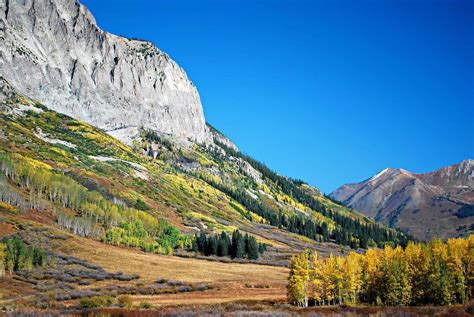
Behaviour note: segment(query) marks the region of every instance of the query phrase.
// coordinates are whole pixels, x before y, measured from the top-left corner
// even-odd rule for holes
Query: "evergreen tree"
[[[246,248],[247,250],[247,254],[249,259],[253,260],[257,260],[259,257],[259,251],[258,244],[254,236],[249,236],[247,242],[248,244]]]
[[[227,234],[223,231],[222,231],[220,236],[218,240],[218,244],[217,255],[220,256],[227,256],[229,253],[230,244],[230,240]]]
[[[207,238],[204,232],[201,232],[197,240],[197,243],[199,251],[204,254],[206,250],[207,242]]]
[[[205,255],[209,256],[210,255],[217,255],[217,250],[218,246],[217,244],[217,240],[215,236],[212,236],[207,239],[207,245]]]
[[[232,236],[231,253],[231,257],[234,258],[244,258],[246,253],[245,250],[245,240],[238,230],[237,230],[233,232]]]
[[[193,239],[192,242],[192,246],[191,250],[194,252],[200,252],[199,246],[198,243],[198,238],[197,234],[196,234]]]

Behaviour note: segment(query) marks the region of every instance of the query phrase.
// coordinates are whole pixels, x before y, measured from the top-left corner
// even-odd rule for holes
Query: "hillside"
[[[195,144],[183,147],[150,131],[141,131],[142,138],[129,147],[99,129],[65,115],[49,110],[45,105],[23,97],[2,78],[0,88],[0,165],[1,169],[0,222],[2,237],[19,237],[29,245],[43,248],[50,259],[60,256],[67,265],[71,256],[108,267],[102,260],[92,257],[88,252],[78,253],[71,243],[80,236],[95,243],[93,254],[107,250],[110,244],[126,247],[123,251],[129,257],[141,250],[149,253],[174,254],[185,258],[194,257],[198,266],[203,264],[200,259],[229,262],[249,262],[245,259],[222,257],[205,257],[191,250],[194,233],[219,234],[223,231],[230,234],[236,229],[255,237],[258,242],[266,245],[267,250],[254,262],[263,264],[286,265],[291,255],[306,248],[314,249],[323,254],[388,243],[406,243],[407,237],[398,232],[376,224],[358,213],[337,204],[320,194],[318,190],[298,181],[281,176],[237,150],[233,144],[214,129],[210,128],[215,138],[214,144]],[[12,289],[6,293],[6,300],[12,299],[23,291]],[[284,291],[281,280],[278,291],[271,290],[276,298],[282,298]],[[82,296],[71,302],[64,302],[57,296],[61,306],[76,303]],[[110,269],[135,273],[117,265]],[[91,280],[89,288],[98,285]]]
[[[402,232],[377,223],[365,216],[332,200],[305,182],[280,175],[241,151],[223,134],[206,122],[197,89],[180,66],[151,42],[114,35],[101,29],[88,9],[76,0],[25,1],[11,0],[0,3],[0,310],[5,311],[32,309],[84,309],[114,305],[122,308],[193,304],[220,304],[239,301],[278,304],[285,300],[288,265],[292,256],[305,250],[315,250],[323,257],[390,245],[406,245],[411,238]]]
[[[441,237],[445,238],[465,235],[474,230],[474,161],[469,159],[464,161],[426,174],[416,174],[400,169],[387,168],[371,178],[359,183],[343,185],[329,195],[346,205],[359,211],[381,223],[398,228],[420,239],[429,239],[433,237]]]

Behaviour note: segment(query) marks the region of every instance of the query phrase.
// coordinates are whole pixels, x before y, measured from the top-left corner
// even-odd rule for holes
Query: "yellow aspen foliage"
[[[419,243],[409,242],[405,249],[399,246],[394,248],[388,245],[383,249],[368,249],[365,254],[351,252],[346,256],[340,256],[330,255],[326,258],[321,258],[317,253],[313,253],[311,259],[307,252],[293,258],[288,289],[291,302],[301,306],[306,305],[308,299],[307,278],[308,261],[312,263],[311,272],[312,295],[316,305],[333,305],[362,303],[392,306],[423,305],[441,305],[464,304],[470,301],[472,297],[474,284],[474,234],[468,237],[451,239],[444,242],[436,238],[429,243]]]
[[[322,281],[323,277],[322,272],[322,259],[320,259],[317,253],[318,252],[313,252],[312,257],[312,262],[313,294],[314,300],[319,304],[321,304],[324,297],[323,285]]]
[[[412,286],[412,302],[422,302],[426,295],[427,278],[429,267],[429,259],[426,252],[420,244],[416,244],[410,241],[405,250],[405,255],[408,266],[409,275],[409,279]]]
[[[331,266],[331,261],[330,263],[329,259],[325,259],[322,263],[321,268],[321,281],[322,295],[323,305],[330,304],[334,299],[333,295],[334,293],[334,286],[331,279],[331,273],[333,269]]]
[[[360,292],[361,286],[361,281],[362,269],[361,262],[362,256],[359,254],[354,252],[350,252],[346,258],[344,263],[343,270],[344,276],[343,283],[343,287],[346,295],[344,299],[345,302],[356,303],[358,297]]]
[[[287,290],[287,294],[289,302],[300,307],[308,307],[308,286],[310,278],[310,255],[308,252],[304,252],[299,255],[293,256],[290,265],[290,273],[288,281]]]

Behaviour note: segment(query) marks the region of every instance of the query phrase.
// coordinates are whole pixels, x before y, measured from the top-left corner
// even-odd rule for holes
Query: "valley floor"
[[[138,302],[145,301],[157,306],[189,304],[211,304],[242,300],[261,300],[278,301],[286,299],[286,292],[285,288],[288,272],[288,268],[254,264],[223,263],[219,262],[173,256],[165,256],[147,253],[130,249],[108,245],[87,239],[73,237],[67,244],[58,246],[57,251],[80,258],[101,266],[108,271],[121,271],[127,274],[140,274],[140,281],[144,283],[151,283],[159,278],[182,281],[191,283],[202,282],[210,283],[213,288],[204,292],[154,295],[150,296],[137,296],[133,298]]]
[[[101,268],[108,272],[121,272],[126,275],[139,275],[138,279],[128,282],[115,282],[111,280],[99,281],[89,280],[92,284],[76,286],[78,290],[92,290],[98,287],[106,287],[115,283],[123,286],[146,287],[150,285],[156,285],[156,281],[160,279],[182,282],[186,285],[197,285],[202,284],[211,286],[207,290],[199,291],[145,295],[131,295],[134,304],[145,302],[155,307],[194,305],[220,304],[238,301],[258,301],[283,302],[286,298],[286,291],[285,287],[289,269],[285,267],[246,263],[228,263],[175,256],[167,256],[142,252],[136,249],[115,246],[84,238],[57,230],[48,224],[48,219],[37,218],[31,221],[32,214],[28,215],[31,227],[25,231],[16,229],[11,221],[23,223],[18,214],[12,217],[4,213],[10,220],[4,218],[0,223],[0,236],[15,234],[21,234],[27,239],[34,239],[35,243],[47,248],[52,253],[71,258],[76,258]],[[0,279],[0,288],[3,295],[0,299],[0,307],[11,305],[27,305],[41,295],[35,287],[39,281],[26,281],[12,276]],[[68,307],[77,306],[79,300],[61,300],[61,305]],[[74,266],[66,265],[61,272],[65,272]]]

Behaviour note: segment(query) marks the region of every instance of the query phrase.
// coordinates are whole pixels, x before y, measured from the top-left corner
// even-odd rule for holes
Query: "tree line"
[[[444,242],[436,238],[429,243],[419,243],[409,242],[406,248],[386,246],[382,249],[370,249],[364,254],[351,252],[346,256],[337,256],[331,255],[326,258],[319,257],[317,253],[304,252],[293,257],[290,266],[290,273],[287,286],[288,301],[293,304],[299,306],[307,306],[310,300],[316,305],[368,304],[380,306],[435,305],[441,305],[464,304],[471,299],[474,289],[474,234],[465,239],[461,238],[451,239]]]
[[[210,185],[230,196],[251,211],[260,216],[273,225],[318,241],[327,241],[332,240],[338,244],[349,246],[354,249],[361,248],[366,248],[374,244],[382,246],[388,243],[398,244],[405,246],[411,238],[398,230],[390,229],[375,223],[363,223],[359,220],[333,212],[312,196],[299,187],[302,181],[290,179],[280,175],[251,157],[229,147],[215,139],[215,144],[222,149],[224,153],[215,147],[205,147],[206,151],[218,161],[225,161],[225,154],[245,160],[257,170],[266,178],[273,182],[284,193],[309,208],[320,213],[337,223],[337,229],[329,231],[326,224],[316,222],[306,215],[294,214],[290,218],[266,206],[259,201],[252,198],[242,189],[232,188],[209,178],[199,176]]]
[[[233,231],[231,238],[227,233],[223,231],[219,234],[206,236],[203,232],[195,235],[192,241],[192,251],[200,253],[207,256],[213,255],[220,256],[229,256],[232,258],[247,258],[253,260],[257,260],[261,254],[263,254],[266,250],[266,245],[262,243],[258,243],[255,238],[255,237],[248,234],[242,235],[238,230]]]
[[[271,225],[309,238],[321,242],[333,241],[339,244],[349,246],[354,249],[375,246],[383,247],[386,243],[406,245],[409,239],[406,235],[394,230],[390,230],[374,223],[361,223],[360,220],[355,220],[330,211],[328,212],[329,218],[334,220],[339,225],[335,230],[330,230],[325,222],[317,222],[305,215],[301,214],[295,214],[288,216],[281,212],[277,212],[247,194],[245,190],[229,186],[202,175],[197,175],[203,180],[213,187],[224,193],[241,204],[248,210],[258,215],[267,221]],[[251,215],[243,215],[249,219],[252,220]]]
[[[12,274],[18,271],[27,272],[31,272],[37,267],[44,267],[50,264],[54,265],[56,258],[52,256],[50,260],[43,249],[26,245],[19,237],[14,237],[12,238],[5,238],[0,241],[0,277],[4,276],[7,273]]]

